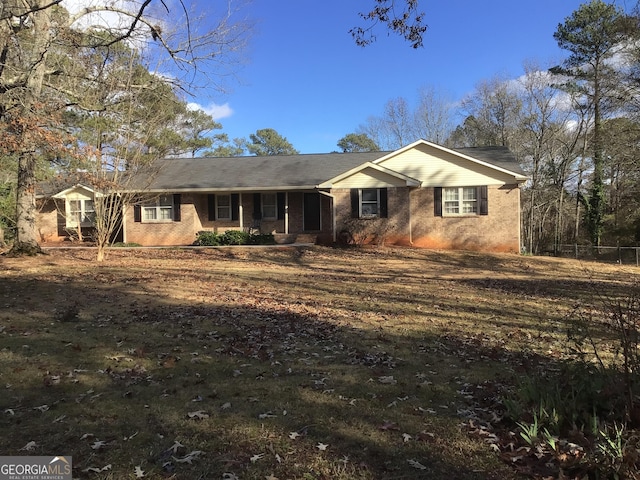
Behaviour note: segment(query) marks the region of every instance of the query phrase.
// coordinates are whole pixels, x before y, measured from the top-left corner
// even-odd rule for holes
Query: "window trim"
[[[231,194],[215,194],[215,219],[223,221],[232,221],[232,198]],[[221,197],[226,197],[228,200],[228,205],[220,205],[219,201]],[[224,216],[220,214],[220,209],[224,208],[228,210],[228,216]]]
[[[459,187],[434,187],[434,212],[436,216],[447,217],[469,217],[484,216],[488,215],[488,186],[461,186]],[[456,188],[458,197],[455,201],[459,212],[447,212],[447,202],[454,202],[454,200],[447,200],[446,195],[447,190],[452,190]],[[475,199],[471,200],[465,200],[464,195],[465,189],[475,189]],[[469,202],[471,201],[475,202],[473,212],[464,212],[464,201]]]
[[[95,218],[96,216],[94,199],[85,197],[75,196],[66,199],[66,203],[65,208],[66,208],[65,223],[67,228],[90,227],[95,225]],[[72,210],[71,206],[72,202],[80,202],[80,210]],[[87,202],[91,202],[92,208],[88,209],[87,206]],[[80,221],[77,221],[76,213],[80,213]]]
[[[380,218],[381,205],[381,201],[380,188],[360,188],[359,191],[359,217],[367,219],[368,218]],[[372,205],[375,203],[376,212],[373,214],[363,214],[363,205]],[[364,191],[375,191],[376,195],[376,199],[375,202],[371,200],[364,201]]]
[[[170,194],[162,194],[149,201],[147,201],[141,204],[141,223],[167,223],[175,221],[174,219],[175,211],[175,203],[174,196]],[[168,198],[170,205],[166,204],[160,204],[163,197]],[[169,212],[168,218],[162,218],[162,211],[165,210]],[[147,218],[147,212],[151,212],[153,210],[155,218]]]
[[[371,219],[380,218],[388,218],[389,214],[388,210],[389,206],[389,195],[387,187],[376,187],[372,188],[350,188],[351,214],[351,218]],[[377,213],[369,215],[362,215],[362,208],[363,190],[376,190],[376,197]],[[373,201],[365,202],[366,203],[373,203]]]
[[[276,192],[262,193],[260,201],[261,205],[260,204],[261,210],[261,219],[269,221],[278,220],[278,196]],[[265,207],[273,207],[273,215],[265,215]],[[274,197],[273,198],[273,203],[267,203],[264,199],[270,196]]]

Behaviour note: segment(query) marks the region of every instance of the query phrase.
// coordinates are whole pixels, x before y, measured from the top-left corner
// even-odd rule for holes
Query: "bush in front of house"
[[[271,234],[250,234],[246,232],[234,230],[229,230],[221,234],[209,231],[204,231],[198,232],[194,244],[198,246],[215,246],[238,245],[270,245],[275,244],[274,236]]]
[[[253,245],[274,245],[276,242],[273,234],[251,234],[248,241],[248,244]]]
[[[202,246],[217,246],[221,245],[220,235],[214,232],[208,231],[201,231],[196,234],[196,239],[193,245]]]
[[[237,230],[226,230],[221,236],[221,245],[247,245],[251,236],[248,232],[241,231]]]

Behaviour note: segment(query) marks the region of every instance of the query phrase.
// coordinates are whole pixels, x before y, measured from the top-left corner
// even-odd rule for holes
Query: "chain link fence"
[[[556,255],[560,257],[599,261],[609,263],[615,263],[619,264],[640,266],[640,247],[635,247],[603,246],[597,247],[589,245],[584,245],[573,244],[569,245],[559,245],[556,251]]]

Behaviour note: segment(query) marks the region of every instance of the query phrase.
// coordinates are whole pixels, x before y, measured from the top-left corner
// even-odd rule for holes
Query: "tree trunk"
[[[98,262],[102,262],[105,260],[106,254],[106,245],[102,244],[98,244],[97,247],[97,254],[96,261]]]
[[[35,255],[42,252],[38,242],[36,224],[35,178],[36,166],[36,161],[33,154],[25,152],[20,156],[19,161],[17,192],[17,200],[16,211],[17,215],[16,224],[16,238],[10,253],[12,255]]]
[[[35,191],[36,179],[37,153],[41,145],[29,145],[27,138],[30,121],[26,121],[22,126],[15,128],[21,128],[22,145],[23,149],[20,153],[18,163],[16,237],[10,255],[34,255],[42,252],[38,242],[36,223],[36,195]],[[31,63],[33,67],[29,73],[26,83],[26,94],[20,117],[26,119],[32,119],[34,115],[34,106],[40,100],[46,67],[46,61],[51,35],[51,14],[50,9],[43,9],[32,12],[31,17],[33,24],[34,47],[31,55]]]

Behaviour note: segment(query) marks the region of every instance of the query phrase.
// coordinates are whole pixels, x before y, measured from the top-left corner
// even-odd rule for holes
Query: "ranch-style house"
[[[520,188],[527,178],[511,153],[504,147],[447,148],[422,140],[395,151],[222,158],[172,158],[163,160],[157,172],[140,193],[144,199],[123,208],[119,240],[149,246],[179,246],[193,244],[199,231],[240,230],[273,234],[279,242],[309,242],[327,244],[346,241],[369,242],[432,248],[520,252]],[[54,192],[40,192],[37,223],[42,243],[63,242],[80,226],[88,232],[92,227],[94,192],[89,186],[78,183]]]

